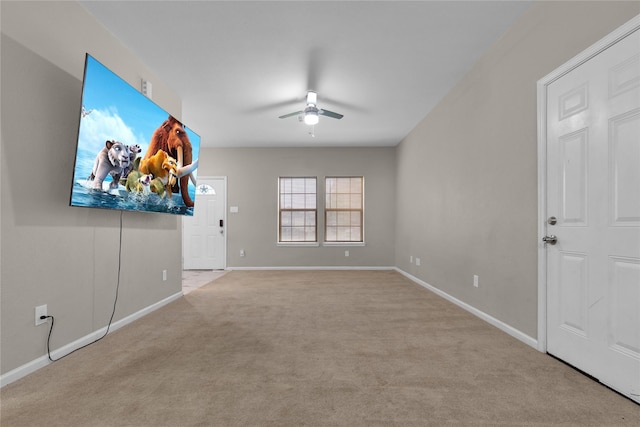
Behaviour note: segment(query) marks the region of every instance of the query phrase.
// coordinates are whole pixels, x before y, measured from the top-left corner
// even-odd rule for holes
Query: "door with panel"
[[[226,241],[225,234],[226,226],[225,222],[226,202],[226,182],[224,178],[204,178],[198,177],[198,184],[196,190],[196,200],[193,217],[183,217],[183,269],[187,270],[196,269],[211,270],[226,268]]]
[[[547,286],[547,351],[593,376],[605,384],[640,403],[640,31],[635,31],[556,80],[547,86],[546,149],[547,178],[546,199],[548,222],[546,226]]]

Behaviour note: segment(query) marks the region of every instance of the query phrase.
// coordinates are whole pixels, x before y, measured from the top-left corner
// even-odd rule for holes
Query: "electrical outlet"
[[[413,264],[413,256],[410,256],[410,264]]]
[[[245,252],[244,249],[241,249],[240,252],[240,256],[243,257],[245,256]]]
[[[47,316],[47,305],[45,304],[46,305],[36,306],[35,309],[35,325],[37,326],[46,323],[47,319],[42,319],[39,317],[43,316]]]
[[[167,279],[167,270],[163,270],[162,273],[163,282],[164,281],[168,280]]]
[[[477,288],[479,285],[479,277],[478,275],[474,275],[473,278],[473,286]]]
[[[349,257],[349,250],[345,250],[345,257]]]
[[[416,266],[420,266],[421,265],[421,261],[420,258],[416,258],[415,260],[416,262]]]

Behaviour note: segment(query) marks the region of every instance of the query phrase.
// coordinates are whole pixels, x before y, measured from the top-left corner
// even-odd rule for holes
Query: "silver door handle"
[[[558,239],[557,238],[555,235],[550,235],[542,238],[542,241],[549,244],[554,245],[556,244]]]

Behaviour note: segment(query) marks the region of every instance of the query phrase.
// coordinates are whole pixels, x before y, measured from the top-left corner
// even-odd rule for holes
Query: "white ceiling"
[[[530,5],[529,1],[318,1],[80,1],[82,6],[128,47],[182,98],[184,123],[200,134],[204,147],[381,146],[393,146],[399,143],[470,69],[475,62],[495,43]],[[283,120],[277,116],[304,109],[307,89],[318,91],[318,107],[344,114],[341,120],[321,117],[312,137],[309,128],[294,116]]]

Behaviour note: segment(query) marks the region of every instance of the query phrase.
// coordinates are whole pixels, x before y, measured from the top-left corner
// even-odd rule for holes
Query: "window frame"
[[[354,176],[324,176],[324,207],[323,246],[364,246],[365,242],[365,229],[364,225],[365,217],[365,181],[364,176],[352,175]],[[337,240],[338,234],[336,230],[336,240],[328,240],[328,216],[329,212],[348,212],[350,216],[354,212],[359,213],[359,240]],[[346,178],[351,179],[355,178],[360,179],[360,193],[355,193],[351,192],[347,193],[329,192],[328,179],[344,179]],[[331,194],[347,194],[351,195],[356,194],[360,194],[360,208],[337,208],[329,207],[328,199]],[[340,227],[338,223],[335,228]]]
[[[277,224],[277,237],[276,241],[278,246],[319,246],[318,231],[318,176],[278,176],[278,183]],[[282,221],[283,212],[313,212],[314,220],[314,234],[315,240],[283,240],[283,227],[287,227],[293,229],[293,225],[283,226],[283,219]],[[293,207],[289,208],[282,206],[283,196],[297,194],[305,194],[303,195],[313,194],[315,198],[315,204],[313,209]],[[282,191],[283,180],[287,179],[294,180],[315,180],[314,193],[306,193],[307,182],[304,183],[305,189],[304,193],[287,193]],[[302,228],[307,227],[305,223]]]

